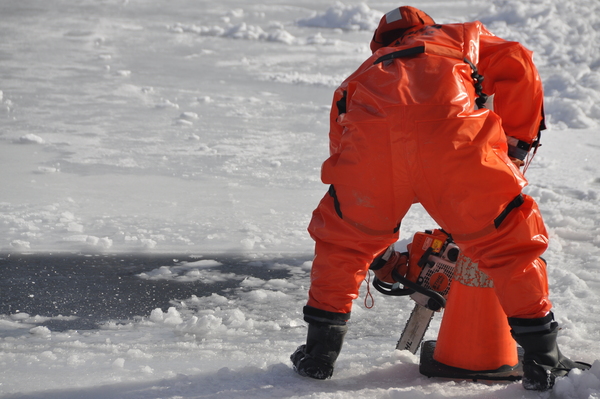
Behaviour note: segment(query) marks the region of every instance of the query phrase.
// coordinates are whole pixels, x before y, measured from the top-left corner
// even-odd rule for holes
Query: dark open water
[[[135,254],[113,255],[51,254],[10,255],[3,254],[0,258],[0,314],[28,313],[32,316],[78,316],[76,321],[51,320],[41,324],[55,331],[74,329],[95,329],[104,322],[111,320],[121,321],[131,319],[135,316],[149,316],[153,309],[160,308],[166,311],[173,300],[184,300],[194,295],[201,297],[215,293],[230,297],[232,289],[240,285],[238,279],[208,284],[200,281],[186,283],[160,280],[146,280],[139,278],[138,274],[156,269],[162,266],[173,266],[183,261],[199,261],[198,257],[163,255],[139,255]],[[289,271],[273,266],[275,259],[258,265],[246,257],[203,257],[223,263],[217,269],[224,273],[233,273],[265,279],[286,278]],[[309,259],[277,259],[288,264],[300,264]]]

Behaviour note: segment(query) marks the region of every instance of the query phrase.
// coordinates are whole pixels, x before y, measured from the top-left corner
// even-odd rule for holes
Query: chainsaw
[[[381,281],[375,277],[372,284],[380,292],[386,295],[397,296],[408,296],[414,301],[415,305],[397,344],[396,349],[409,351],[415,355],[435,313],[445,307],[455,268],[460,252],[459,248],[453,241],[450,235],[439,229],[416,232],[411,243],[407,246],[408,254],[408,269],[406,277],[394,270],[392,276],[396,283],[392,284]]]

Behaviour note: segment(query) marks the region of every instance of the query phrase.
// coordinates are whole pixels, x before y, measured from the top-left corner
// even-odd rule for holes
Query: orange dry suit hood
[[[370,46],[373,53],[382,47],[388,46],[395,40],[402,36],[404,32],[412,28],[422,26],[435,24],[434,20],[424,12],[411,6],[404,6],[394,9],[383,16],[380,21],[379,25],[375,31]]]

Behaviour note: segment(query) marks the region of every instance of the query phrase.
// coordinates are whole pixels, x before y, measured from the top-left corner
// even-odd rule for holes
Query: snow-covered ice
[[[369,55],[369,39],[381,15],[400,4],[388,1],[243,0],[102,0],[31,0],[0,3],[0,248],[5,262],[9,254],[79,252],[97,256],[104,254],[187,254],[197,260],[168,263],[139,273],[135,278],[154,283],[227,285],[231,288],[171,300],[171,304],[125,320],[105,320],[100,329],[56,329],[51,326],[76,321],[77,315],[28,314],[25,310],[0,315],[0,398],[31,398],[339,398],[600,398],[600,135],[600,4],[595,0],[494,0],[489,2],[424,0],[414,4],[442,23],[480,19],[497,35],[522,42],[533,51],[544,83],[549,130],[544,133],[543,144],[526,174],[531,183],[526,191],[538,200],[552,238],[547,258],[552,299],[562,330],[558,340],[565,354],[594,364],[592,370],[560,379],[552,393],[525,392],[519,383],[478,383],[428,379],[418,373],[418,356],[392,350],[413,304],[374,293],[375,307],[368,310],[363,303],[365,291],[355,304],[350,330],[333,379],[325,382],[303,379],[292,372],[288,355],[304,340],[306,329],[301,313],[308,287],[312,242],[305,231],[312,211],[326,190],[319,180],[320,163],[327,157],[328,112],[334,88]],[[419,230],[435,227],[421,208],[415,207],[403,223],[403,241]],[[222,256],[239,255],[243,268],[233,273]],[[441,318],[437,316],[425,339],[435,339]],[[256,273],[252,269],[277,270],[280,276]]]

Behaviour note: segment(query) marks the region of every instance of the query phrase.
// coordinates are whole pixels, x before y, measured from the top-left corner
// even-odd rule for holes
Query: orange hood
[[[396,8],[384,15],[381,19],[378,27],[375,31],[370,46],[373,53],[380,48],[390,45],[394,40],[398,38],[406,31],[411,28],[435,24],[434,20],[424,12],[411,6],[404,6]]]

